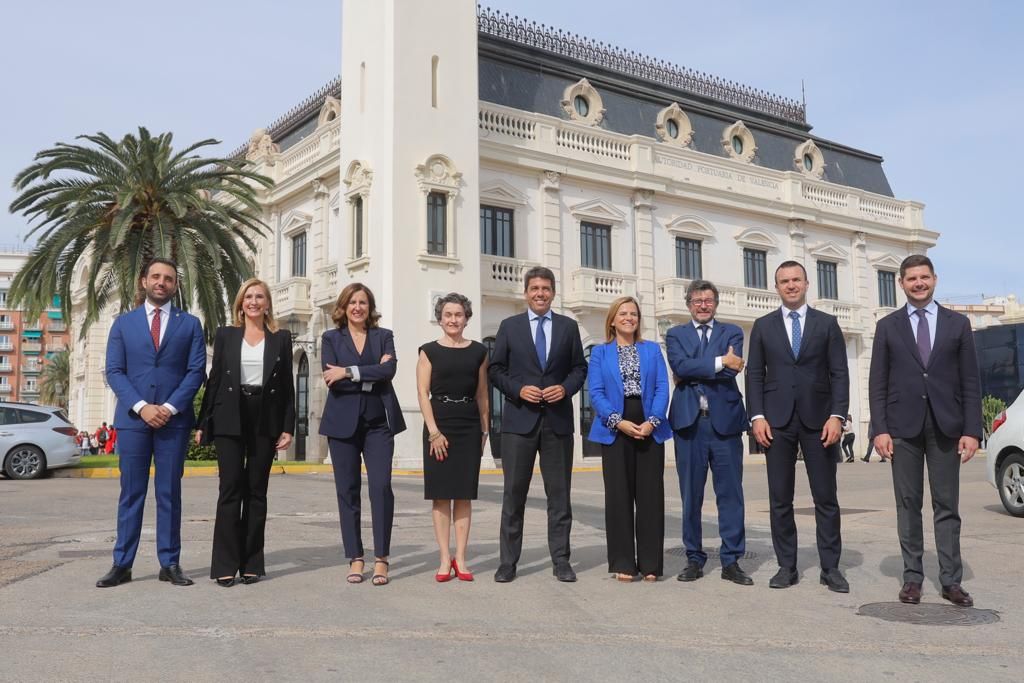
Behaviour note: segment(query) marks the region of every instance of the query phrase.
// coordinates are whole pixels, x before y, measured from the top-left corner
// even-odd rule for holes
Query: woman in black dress
[[[489,427],[489,398],[487,376],[487,350],[481,343],[465,339],[462,334],[473,313],[469,299],[457,293],[451,293],[437,300],[434,313],[443,333],[440,339],[420,346],[417,367],[418,399],[424,422],[423,441],[425,499],[433,501],[433,525],[440,552],[440,565],[434,579],[445,583],[456,576],[462,581],[473,581],[473,576],[466,564],[466,553],[471,521],[471,501],[477,498],[481,458]],[[450,533],[454,523],[456,550],[454,558],[450,552]]]

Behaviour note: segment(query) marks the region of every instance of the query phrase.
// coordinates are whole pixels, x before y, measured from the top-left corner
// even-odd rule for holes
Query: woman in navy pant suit
[[[633,297],[620,297],[611,304],[605,323],[606,343],[591,350],[588,378],[590,398],[595,415],[588,438],[602,445],[602,467],[605,490],[606,511],[605,515],[609,570],[620,581],[631,582],[638,573],[647,581],[656,581],[663,571],[664,507],[664,443],[672,434],[667,418],[669,387],[665,361],[658,343],[641,339],[641,318],[638,303]]]
[[[322,340],[323,377],[329,389],[319,433],[327,437],[334,473],[339,508],[342,539],[345,555],[350,561],[349,583],[363,582],[364,554],[360,530],[361,496],[361,458],[366,467],[371,508],[375,559],[371,582],[375,585],[387,585],[390,547],[394,508],[394,496],[391,486],[391,470],[395,436],[406,428],[391,382],[397,366],[392,332],[378,326],[379,317],[372,292],[360,283],[351,283],[339,295],[332,317],[338,328],[324,332]]]

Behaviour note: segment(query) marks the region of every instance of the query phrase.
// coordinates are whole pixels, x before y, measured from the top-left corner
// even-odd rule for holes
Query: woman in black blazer
[[[351,283],[339,295],[332,317],[338,328],[324,332],[322,342],[323,376],[329,390],[318,433],[327,437],[335,479],[343,547],[351,568],[346,581],[354,584],[363,582],[364,552],[361,535],[361,458],[366,467],[371,508],[375,558],[371,584],[385,586],[388,582],[390,543],[394,511],[394,496],[391,485],[391,470],[395,435],[405,430],[405,422],[391,383],[397,366],[392,332],[378,326],[379,317],[372,292],[360,283]]]
[[[267,510],[267,491],[271,465],[277,450],[286,450],[291,442],[295,420],[291,338],[288,330],[279,330],[273,316],[269,287],[262,280],[250,279],[242,284],[233,304],[233,325],[218,328],[215,338],[212,364],[197,424],[196,443],[215,443],[220,481],[214,533],[210,577],[223,587],[234,586],[236,573],[245,584],[256,583],[264,573],[264,535]]]

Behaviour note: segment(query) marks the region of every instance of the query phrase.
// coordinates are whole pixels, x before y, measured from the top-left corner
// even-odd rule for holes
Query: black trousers
[[[841,447],[846,459],[851,461],[855,458],[853,447],[855,440],[855,434],[851,432],[843,435],[841,441]]]
[[[570,491],[573,451],[573,435],[557,435],[546,424],[546,419],[542,416],[529,434],[502,433],[502,460],[504,487],[500,529],[500,565],[505,566],[516,566],[521,555],[523,526],[526,502],[538,451],[540,455],[540,468],[547,500],[548,542],[551,558],[555,565],[569,562],[572,519]]]
[[[605,491],[605,521],[609,572],[626,574],[663,575],[664,520],[664,445],[656,443],[651,436],[640,441],[618,433],[613,444],[602,446],[602,469]],[[637,398],[626,398],[623,412],[624,419],[640,424],[645,421],[641,400]]]
[[[837,568],[841,552],[840,509],[838,501],[836,477],[839,445],[835,444],[826,450],[820,439],[821,429],[811,430],[804,427],[795,410],[791,419],[785,427],[772,427],[773,439],[766,453],[767,472],[769,488],[771,530],[774,549],[780,567],[793,568],[797,567],[797,529],[794,517],[795,462],[798,446],[801,450],[815,509],[817,545],[821,569]]]
[[[210,577],[216,578],[243,573],[265,575],[264,556],[265,527],[268,507],[267,492],[271,465],[274,460],[276,439],[258,434],[259,395],[249,396],[243,394],[240,398],[242,437],[214,436],[219,469],[219,492],[214,530]]]
[[[936,429],[929,410],[921,435],[911,439],[893,439],[894,447],[892,470],[896,503],[898,532],[904,564],[903,581],[921,583],[923,579],[923,532],[922,517],[924,468],[926,463],[932,502],[935,542],[940,571],[940,584],[946,586],[961,582],[963,571],[960,550],[961,519],[958,511],[960,458],[957,452],[958,439],[947,437]]]

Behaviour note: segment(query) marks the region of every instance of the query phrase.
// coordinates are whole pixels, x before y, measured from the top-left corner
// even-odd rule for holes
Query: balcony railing
[[[53,332],[61,332],[66,331],[67,327],[66,323],[63,321],[51,320],[48,326],[48,331]]]
[[[581,268],[572,272],[569,279],[569,286],[563,298],[565,306],[575,311],[587,309],[604,309],[616,298],[624,296],[635,296],[637,291],[637,277],[631,274],[617,273],[587,268]]]
[[[14,330],[15,325],[14,325],[13,321],[6,320],[8,321],[0,321],[0,331],[10,331]]]
[[[0,343],[0,351],[13,351],[13,347],[14,348],[13,344],[8,342],[9,343]]]
[[[522,296],[524,289],[524,275],[531,268],[539,265],[539,263],[525,260],[482,254],[480,258],[481,268],[481,293],[490,296],[504,296],[518,298]]]
[[[42,344],[38,342],[23,342],[21,345],[21,351],[24,353],[40,353],[42,350]]]
[[[719,303],[716,315],[726,319],[749,322],[781,306],[781,299],[777,294],[769,290],[730,287],[719,285]],[[690,280],[678,278],[670,278],[657,281],[655,292],[655,312],[658,317],[690,318],[690,314],[685,302],[685,293]]]
[[[55,343],[47,345],[47,352],[57,353],[65,351],[69,348],[66,344]]]
[[[310,292],[311,281],[306,278],[290,278],[272,287],[272,294],[274,303],[275,315],[280,317],[293,316],[310,316],[313,310]]]
[[[39,394],[39,389],[38,385],[32,386],[34,385],[23,385],[20,392],[22,395],[29,394]]]
[[[23,331],[28,332],[38,332],[42,329],[40,324],[36,322],[37,323],[29,323],[24,325]]]
[[[331,265],[319,268],[314,275],[314,282],[313,291],[314,303],[318,305],[324,305],[336,300],[340,292],[338,285],[338,267],[336,263]]]
[[[12,372],[14,368],[13,364],[7,364],[0,364],[0,373]]]
[[[22,366],[22,374],[39,374],[42,370],[42,366],[37,364],[27,364]]]
[[[0,394],[5,394],[13,392],[13,386],[9,384],[0,384]]]

